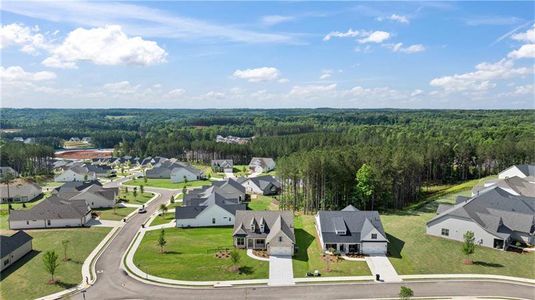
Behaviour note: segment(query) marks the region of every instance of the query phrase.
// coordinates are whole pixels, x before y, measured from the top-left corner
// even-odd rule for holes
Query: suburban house
[[[9,184],[9,196],[8,193],[8,186],[5,184],[0,184],[0,203],[17,202],[26,202],[30,201],[34,199],[42,194],[42,188],[34,182],[27,180],[21,179],[17,179]]]
[[[211,163],[211,167],[214,172],[233,172],[233,160],[231,159],[220,159],[216,160],[212,160]]]
[[[10,236],[0,235],[0,243],[1,265],[0,272],[6,269],[28,253],[32,251],[32,237],[23,231],[19,230],[14,234]]]
[[[532,165],[524,164],[522,165],[514,165],[503,171],[498,174],[498,178],[501,179],[510,178],[516,176],[523,178],[531,182],[535,182],[535,165]]]
[[[0,178],[2,178],[8,174],[11,174],[13,178],[14,177],[18,177],[19,176],[18,172],[11,167],[0,167]]]
[[[481,184],[476,185],[472,190],[472,196],[476,196],[482,193],[495,187],[499,187],[504,190],[513,195],[531,197],[535,197],[535,182],[531,182],[523,178],[516,176],[500,179],[487,181]]]
[[[381,222],[378,211],[361,211],[350,205],[340,211],[319,211],[315,217],[316,225],[320,243],[324,251],[330,251],[330,249],[345,254],[349,253],[370,254],[386,254],[388,241]]]
[[[175,163],[177,164],[172,170],[170,174],[170,176],[171,182],[176,183],[187,181],[192,181],[199,180],[204,178],[204,175],[202,171],[190,165],[179,163]]]
[[[31,209],[19,210],[11,210],[8,220],[10,229],[50,228],[73,227],[80,227],[87,223],[91,218],[91,209],[87,204],[85,200],[66,200],[53,195],[32,207]]]
[[[77,164],[65,170],[54,178],[54,181],[59,182],[79,181],[96,180],[97,176],[95,172],[89,171],[86,165],[79,165]]]
[[[119,192],[119,188],[105,188],[97,181],[91,181],[89,182],[70,182],[56,189],[55,194],[58,197],[67,200],[85,200],[87,204],[92,208],[107,208],[115,206]]]
[[[272,170],[274,170],[276,165],[274,160],[271,158],[253,157],[250,162],[249,165],[249,169],[254,173],[261,173],[268,172]]]
[[[439,204],[436,217],[427,222],[427,234],[463,242],[463,235],[468,231],[473,231],[477,245],[499,249],[505,249],[511,244],[517,242],[531,245],[535,244],[535,198],[514,195],[499,187],[495,187],[471,198],[459,198],[457,204],[453,205]]]
[[[92,164],[88,164],[84,166],[87,168],[89,172],[93,172],[99,177],[108,177],[112,176],[116,174],[116,170],[111,167],[112,166],[104,165]]]
[[[247,200],[247,196],[245,193],[245,188],[238,183],[234,180],[229,178],[229,179],[223,181],[219,181],[213,182],[213,185],[191,190],[186,193],[183,198],[183,206],[197,206],[204,202],[209,198],[211,194],[217,193],[221,197],[222,197],[229,203],[239,204]]]
[[[246,188],[242,185],[236,180],[231,178],[226,178],[228,179],[218,181],[214,181],[212,184],[216,189],[217,192],[223,196],[228,199],[238,199],[238,203],[248,200],[248,196],[246,193]]]
[[[197,203],[196,205],[177,207],[175,209],[176,227],[197,227],[220,226],[230,226],[234,224],[235,215],[237,210],[246,210],[247,208],[246,204],[237,203],[234,201],[229,200],[212,190],[212,191],[203,202]]]
[[[236,214],[233,231],[234,246],[238,248],[242,248],[260,250],[267,250],[268,255],[293,255],[295,246],[295,238],[293,222],[293,214],[289,211],[260,211],[238,210]]]
[[[262,195],[275,195],[280,193],[281,189],[281,184],[275,177],[268,175],[263,175],[265,176],[251,177],[247,178],[243,177],[237,179],[245,188],[247,193],[257,194]]]

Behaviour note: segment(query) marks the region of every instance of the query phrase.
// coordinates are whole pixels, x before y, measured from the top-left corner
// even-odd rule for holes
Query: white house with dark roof
[[[519,242],[527,244],[535,244],[535,198],[513,195],[499,187],[495,187],[471,198],[460,198],[456,205],[440,205],[437,211],[437,215],[427,223],[427,234],[463,242],[463,235],[468,231],[474,232],[476,243],[482,246],[499,249],[506,249],[512,242]]]
[[[0,271],[4,270],[32,251],[32,237],[25,232],[20,230],[14,234],[10,236],[0,235],[0,246],[1,264]]]
[[[193,181],[202,179],[204,175],[202,171],[192,166],[187,164],[177,163],[172,169],[170,173],[170,178],[172,183],[178,183],[186,181]]]
[[[514,165],[502,171],[498,174],[498,178],[501,179],[509,178],[517,176],[518,177],[522,178],[526,178],[528,181],[535,182],[535,165],[523,164],[521,165]]]
[[[87,204],[85,200],[65,200],[54,195],[28,209],[11,210],[8,220],[10,229],[24,229],[47,228],[80,227],[84,226],[91,218],[91,209]]]
[[[285,256],[294,254],[296,240],[294,232],[293,215],[291,211],[261,211],[237,210],[233,230],[234,247],[259,250],[266,250],[269,255],[281,255]]]
[[[387,254],[387,249],[388,241],[381,222],[378,211],[361,211],[350,205],[340,211],[319,211],[315,217],[317,231],[321,246],[324,251],[330,251],[331,248],[341,253],[376,254]]]
[[[525,178],[521,178],[516,176],[499,179],[486,181],[475,186],[472,190],[472,196],[476,196],[486,191],[494,188],[499,187],[504,190],[513,195],[531,197],[535,197],[535,182],[530,182]]]
[[[211,163],[211,167],[214,172],[232,172],[234,164],[232,159],[219,159],[215,160],[212,160]]]
[[[259,157],[253,157],[250,162],[249,165],[249,169],[254,173],[265,173],[271,171],[275,169],[276,164],[273,158]]]
[[[281,184],[275,177],[268,175],[262,175],[264,176],[251,177],[247,178],[243,177],[238,178],[237,181],[242,184],[245,188],[247,193],[263,195],[275,195],[280,193],[281,189]]]
[[[61,189],[55,194],[60,198],[71,201],[74,200],[85,200],[87,204],[92,208],[109,208],[115,206],[117,202],[118,192],[119,194],[119,188],[105,188],[101,186],[103,185],[92,183],[87,184],[83,184],[76,188],[68,190],[64,189]]]
[[[59,182],[79,181],[96,180],[97,176],[95,172],[90,171],[85,165],[79,165],[77,164],[65,170],[54,178],[54,181]]]
[[[36,198],[42,194],[42,188],[34,182],[27,180],[21,179],[17,179],[9,184],[9,197],[8,194],[8,185],[4,184],[0,184],[0,203],[15,202],[27,202],[32,200]]]
[[[198,205],[184,206],[175,208],[176,227],[198,227],[221,226],[232,226],[234,222],[236,211],[248,209],[247,208],[246,204],[236,203],[234,201],[230,201],[217,193],[213,192],[202,202],[196,204]]]

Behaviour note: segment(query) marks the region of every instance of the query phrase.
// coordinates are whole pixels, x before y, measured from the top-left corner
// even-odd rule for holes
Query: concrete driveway
[[[281,286],[294,285],[295,283],[293,277],[292,256],[278,256],[270,256],[269,261],[269,277],[268,286]]]
[[[382,282],[401,282],[402,280],[398,275],[396,271],[389,260],[385,255],[371,255],[366,257],[366,261],[374,277],[378,273]]]

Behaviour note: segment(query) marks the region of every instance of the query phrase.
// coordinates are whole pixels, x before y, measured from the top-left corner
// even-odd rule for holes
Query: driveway
[[[234,178],[232,179],[236,178],[233,172],[231,171],[226,171],[225,169],[225,173],[224,171],[225,178]]]
[[[376,273],[380,275],[380,280],[383,282],[401,282],[402,280],[398,275],[396,271],[389,260],[385,255],[371,255],[366,257],[366,261],[374,277]]]
[[[294,285],[295,283],[293,277],[292,256],[276,256],[270,256],[269,261],[269,278],[268,285],[273,286],[277,286]]]

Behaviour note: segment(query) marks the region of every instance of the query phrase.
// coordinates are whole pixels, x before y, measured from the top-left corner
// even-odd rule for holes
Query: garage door
[[[386,246],[387,245],[385,241],[384,243],[363,243],[362,246],[362,252],[366,254],[386,254],[387,249]]]
[[[283,255],[287,256],[287,255],[291,256],[292,254],[292,248],[290,247],[270,247],[269,250],[269,254],[272,255]]]

